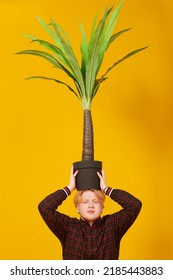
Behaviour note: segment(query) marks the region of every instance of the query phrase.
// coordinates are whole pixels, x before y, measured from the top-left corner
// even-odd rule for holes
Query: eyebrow
[[[100,201],[96,198],[90,200],[94,201],[98,201],[96,202]],[[89,199],[85,198],[87,199],[83,199],[82,202],[85,201],[89,201]]]

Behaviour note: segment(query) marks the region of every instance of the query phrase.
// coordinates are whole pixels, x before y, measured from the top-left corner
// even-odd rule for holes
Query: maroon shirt
[[[121,205],[123,209],[113,214],[104,216],[95,221],[91,227],[88,222],[81,219],[72,218],[55,210],[68,196],[67,192],[63,189],[61,189],[47,196],[39,205],[39,210],[42,217],[47,225],[60,241],[63,249],[63,259],[66,260],[92,260],[90,259],[99,260],[118,260],[119,254],[120,240],[136,219],[140,211],[142,204],[139,200],[127,192],[117,189],[111,189],[110,196],[114,201]]]

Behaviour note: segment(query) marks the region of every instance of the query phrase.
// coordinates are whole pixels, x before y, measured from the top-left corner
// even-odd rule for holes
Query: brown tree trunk
[[[95,189],[100,190],[100,180],[97,174],[97,171],[101,173],[102,167],[102,162],[100,161],[95,161],[94,158],[94,140],[93,125],[92,121],[91,110],[89,109],[85,109],[84,111],[83,128],[83,145],[82,156],[82,160],[73,163],[74,171],[78,170],[78,173],[76,177],[76,186],[77,190],[82,190]]]
[[[91,110],[87,109],[85,109],[84,112],[83,133],[83,145],[82,156],[82,160],[94,160],[94,140],[93,125],[92,121]]]

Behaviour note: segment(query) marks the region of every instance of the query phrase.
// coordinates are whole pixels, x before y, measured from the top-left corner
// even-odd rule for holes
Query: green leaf
[[[49,28],[48,24],[45,23],[41,18],[37,16],[37,19],[42,26],[45,30],[52,38],[58,47],[59,46],[62,50],[63,48],[63,47],[59,39],[53,31]]]
[[[114,11],[113,11],[108,20],[105,27],[106,32],[105,36],[106,34],[106,41],[108,41],[107,38],[111,38],[110,37],[112,34],[118,19],[119,14],[123,3],[123,1],[120,1],[120,2]],[[113,7],[109,10],[112,11]]]
[[[83,26],[80,22],[80,27],[82,35],[81,50],[82,57],[81,68],[83,76],[84,78],[85,76],[86,64],[88,57],[88,44],[87,37]]]
[[[18,54],[27,54],[37,56],[42,58],[46,60],[52,64],[57,68],[64,71],[68,76],[74,80],[76,80],[76,78],[72,75],[70,71],[69,71],[57,60],[50,54],[46,52],[35,50],[25,50],[17,53]]]
[[[92,95],[92,100],[94,98],[100,86],[100,84],[106,80],[107,80],[107,77],[102,77],[104,78],[96,79],[94,89]]]
[[[65,85],[67,87],[69,87],[67,88],[71,91],[80,99],[78,95],[73,89],[74,88],[72,88],[66,83],[60,80],[58,80],[56,79],[43,76],[33,76],[26,78],[26,80],[37,79],[42,79],[54,81],[57,83]]]
[[[147,47],[140,48],[133,51],[126,55],[122,58],[117,61],[110,67],[108,69],[102,76],[101,79],[103,79],[107,73],[120,63],[128,58],[129,58],[134,55],[143,50],[147,48],[149,46],[145,46]]]
[[[59,60],[63,63],[69,68],[71,69],[69,70],[74,70],[71,67],[70,63],[69,62],[66,57],[66,55],[65,57],[61,49],[58,47],[46,41],[38,39],[35,40],[31,41],[34,42],[36,42],[43,46],[47,49],[53,52],[58,59]]]
[[[23,34],[23,36],[32,40],[36,40],[38,39],[34,36],[29,34]]]
[[[87,95],[89,99],[91,98],[94,86],[97,73],[98,69],[98,57],[99,51],[101,46],[100,46],[102,38],[102,33],[104,26],[105,22],[109,12],[107,8],[103,16],[103,17],[99,23],[93,37],[91,42],[90,40],[89,51],[88,60],[86,66],[86,74],[85,79],[86,89]]]
[[[48,61],[56,67],[60,69],[62,69],[61,64],[50,54],[46,52],[35,50],[25,50],[17,53],[18,54],[27,54],[41,57]]]
[[[98,70],[100,69],[105,53],[108,48],[110,44],[110,39],[111,37],[116,24],[120,11],[122,5],[122,1],[121,1],[115,10],[110,16],[105,24],[104,30],[103,33],[103,41],[102,41],[99,53]],[[111,12],[113,7],[109,10],[109,14]],[[113,37],[112,38],[113,40]]]
[[[71,45],[70,40],[68,36],[68,35],[61,26],[56,23],[51,19],[51,22],[48,24],[50,25],[54,28],[55,32],[56,35],[57,33],[56,34],[56,29],[61,30],[60,31],[62,34],[63,32],[63,36],[64,34],[66,44]],[[56,25],[56,28],[55,27]]]
[[[65,54],[73,70],[76,75],[76,79],[80,88],[80,92],[79,92],[81,95],[85,95],[85,88],[82,73],[77,60],[75,56],[72,48],[71,45],[67,44],[63,37],[61,35],[56,24],[52,21],[51,22],[57,35],[58,36],[61,43],[63,47],[64,51]]]
[[[97,20],[98,15],[96,13],[96,16],[94,18],[91,30],[90,39],[89,43],[90,45],[93,40],[94,35],[96,26]]]
[[[112,35],[109,40],[107,48],[108,50],[108,48],[113,41],[119,37],[119,36],[128,31],[132,29],[131,28],[127,28],[129,29],[125,29],[120,31],[119,32]]]

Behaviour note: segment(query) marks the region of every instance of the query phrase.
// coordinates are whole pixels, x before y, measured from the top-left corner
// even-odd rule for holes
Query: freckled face
[[[101,205],[96,194],[92,191],[88,190],[89,191],[84,191],[82,194],[82,201],[81,203],[77,205],[77,209],[79,213],[82,218],[90,223],[90,225],[99,218],[102,212],[103,207]]]

